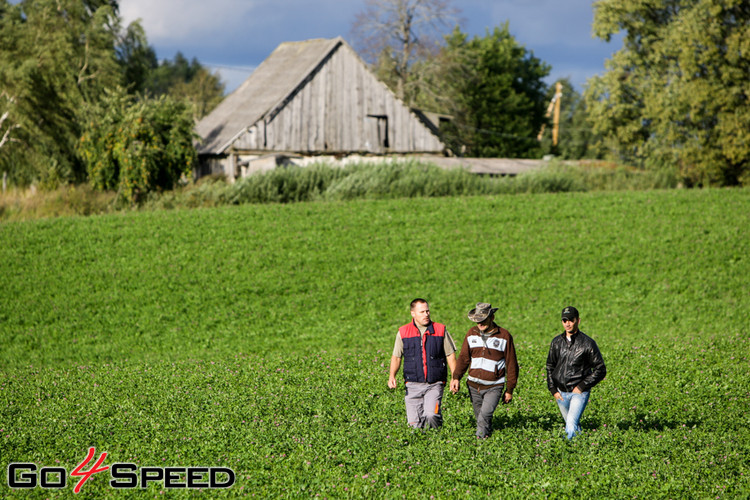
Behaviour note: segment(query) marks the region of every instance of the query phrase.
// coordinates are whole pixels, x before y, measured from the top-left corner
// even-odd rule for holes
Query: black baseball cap
[[[572,320],[576,319],[579,317],[579,313],[577,309],[575,307],[571,306],[566,306],[562,311],[561,315],[561,319],[565,319]]]

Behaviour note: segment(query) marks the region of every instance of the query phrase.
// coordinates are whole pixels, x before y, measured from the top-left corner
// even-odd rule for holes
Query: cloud
[[[348,37],[356,13],[363,11],[366,0],[119,0],[120,12],[125,23],[141,18],[149,43],[155,48],[159,59],[172,58],[178,51],[188,58],[197,58],[202,64],[219,73],[228,84],[228,90],[237,85],[282,42],[317,38]],[[553,66],[550,78],[570,76],[577,88],[585,82],[586,77],[603,71],[604,60],[620,47],[617,41],[607,44],[592,37],[593,1],[587,0],[453,0],[453,4],[460,9],[465,20],[461,30],[471,35],[484,36],[486,29],[492,29],[509,20],[510,31],[517,41],[541,59]]]
[[[463,0],[462,7],[470,22],[468,28],[471,33],[482,35],[486,29],[492,29],[508,22],[510,31],[519,42],[531,48],[550,45],[573,47],[580,47],[590,45],[592,41],[591,24],[593,20],[593,6],[591,0],[495,0],[491,2],[484,0]]]
[[[213,0],[209,2],[198,0],[121,0],[119,4],[121,15],[126,24],[137,19],[141,20],[150,42],[158,44],[164,42],[186,41],[196,36],[214,35],[235,30],[241,25],[242,19],[263,4],[264,0]]]
[[[177,51],[189,58],[196,57],[203,64],[219,66],[258,66],[281,42],[316,38],[331,38],[337,36],[346,36],[356,13],[361,7],[364,0],[351,1],[343,3],[337,0],[243,0],[120,0],[120,12],[125,24],[140,18],[150,44],[155,47],[159,59],[172,58]]]
[[[150,42],[155,44],[184,42],[189,44],[202,43],[210,45],[238,43],[248,39],[256,41],[265,36],[287,39],[297,39],[294,32],[313,33],[318,32],[325,33],[338,32],[343,27],[347,29],[353,16],[359,7],[359,2],[350,2],[348,6],[337,0],[320,0],[313,2],[305,0],[185,0],[120,0],[120,12],[126,24],[140,18]]]

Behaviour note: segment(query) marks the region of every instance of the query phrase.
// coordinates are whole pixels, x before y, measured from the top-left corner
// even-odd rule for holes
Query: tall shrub
[[[78,149],[87,167],[90,182],[95,189],[117,189],[122,197],[130,203],[138,203],[148,191],[172,189],[183,175],[189,175],[198,158],[193,143],[194,135],[193,131],[194,123],[189,105],[163,96],[157,99],[141,100],[113,92],[98,105],[90,108],[90,118],[80,139]]]

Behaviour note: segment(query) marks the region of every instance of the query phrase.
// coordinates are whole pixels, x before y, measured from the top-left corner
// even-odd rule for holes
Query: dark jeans
[[[480,438],[486,438],[492,433],[492,419],[495,410],[504,393],[504,385],[502,385],[480,391],[470,386],[468,387],[476,421],[477,423],[476,436]]]

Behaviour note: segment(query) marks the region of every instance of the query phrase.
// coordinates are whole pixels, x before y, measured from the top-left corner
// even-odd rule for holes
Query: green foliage
[[[154,64],[144,85],[144,92],[149,95],[158,96],[167,95],[179,100],[189,102],[193,107],[193,113],[196,120],[200,119],[216,107],[223,99],[225,87],[218,75],[212,74],[194,58],[189,62],[179,51],[175,56],[174,61],[164,60],[158,66]]]
[[[615,159],[644,167],[672,166],[679,169],[681,177],[690,185],[736,185],[746,181],[750,170],[750,102],[747,91],[750,81],[750,9],[745,2],[734,0],[596,1],[594,31],[598,36],[607,40],[615,33],[624,31],[624,45],[607,64],[607,73],[591,80],[586,98],[595,132],[603,137],[600,147]]]
[[[234,203],[257,203],[302,201],[322,199],[334,200],[371,199],[447,196],[461,194],[480,194],[488,192],[489,183],[462,169],[445,170],[432,165],[413,162],[384,162],[375,164],[355,164],[344,167],[338,167],[322,164],[309,167],[289,167],[251,176],[241,180],[229,189],[234,193],[230,198]]]
[[[98,194],[79,189],[81,197],[94,197],[85,205],[74,203],[66,209],[57,201],[69,199],[64,188],[58,197],[55,190],[48,195],[0,196],[0,219],[21,220],[47,216],[113,212],[138,208],[148,210],[207,207],[253,203],[287,203],[320,200],[336,201],[360,199],[383,199],[466,195],[541,193],[610,190],[641,190],[675,188],[679,182],[674,172],[657,170],[651,171],[593,163],[561,163],[553,161],[543,167],[512,177],[491,177],[472,174],[460,169],[443,169],[430,164],[414,162],[400,163],[353,164],[343,167],[322,163],[303,168],[291,166],[256,174],[229,185],[223,176],[205,178],[170,191],[149,191],[136,208],[121,198],[113,200],[117,193],[111,191]],[[115,172],[112,166],[118,164],[110,152],[114,151],[114,134],[95,136],[93,131],[86,138],[85,150],[99,155],[92,145],[96,140],[105,145],[97,162],[91,162],[92,177],[112,189],[118,189],[117,177],[104,175]],[[95,210],[78,210],[90,204]]]
[[[130,94],[142,94],[146,93],[154,71],[158,64],[154,48],[148,45],[146,33],[140,23],[134,22],[129,25],[121,35],[115,48],[117,59],[122,71],[124,79],[123,83]]]
[[[129,97],[113,92],[99,106],[91,107],[88,112],[90,119],[79,143],[79,151],[88,168],[90,182],[95,188],[104,190],[117,188],[125,200],[132,203],[142,201],[144,195],[152,190],[173,188],[183,175],[190,175],[197,158],[193,142],[193,122],[189,108],[185,103],[162,97],[157,99],[136,101]]]
[[[452,117],[450,122],[441,126],[441,139],[455,153],[463,156],[532,158],[541,156],[542,151],[536,137],[541,126],[545,121],[544,115],[548,99],[544,96],[548,89],[542,80],[549,74],[550,67],[519,44],[511,34],[507,23],[482,37],[476,36],[471,39],[457,27],[445,38],[445,42],[432,51],[425,50],[409,65],[408,76],[400,69],[396,56],[389,50],[380,51],[374,61],[374,73],[410,105],[426,110],[444,113]]]
[[[487,157],[510,157],[529,158],[542,156],[536,136],[545,119],[546,102],[545,95],[547,88],[543,81],[549,72],[549,66],[534,56],[515,40],[506,24],[481,37],[470,39],[457,28],[448,36],[440,56],[441,63],[438,77],[443,83],[438,87],[446,89],[451,102],[450,108],[442,110],[454,117],[450,125],[441,131],[453,150],[466,156]]]
[[[662,175],[619,168],[565,165],[554,162],[542,168],[512,177],[483,177],[459,168],[445,169],[426,163],[410,162],[365,163],[339,167],[322,164],[311,167],[288,167],[250,176],[235,183],[221,188],[227,192],[222,198],[235,204],[248,203],[289,202],[315,200],[328,200],[379,199],[495,194],[532,193],[625,189],[647,189],[676,187],[676,180]]]
[[[445,498],[744,498],[750,494],[748,384],[750,301],[746,277],[750,271],[750,190],[686,190],[470,197],[262,205],[13,223],[0,225],[0,441],[0,467],[21,460],[73,470],[91,445],[108,454],[106,463],[135,462],[141,466],[230,466],[237,474],[236,486],[209,496]],[[474,439],[474,419],[466,389],[443,398],[444,428],[438,432],[412,432],[406,425],[402,390],[386,389],[388,365],[396,329],[408,319],[408,302],[417,295],[429,298],[434,319],[447,323],[459,343],[471,324],[464,315],[480,299],[499,305],[498,320],[514,334],[521,368],[513,403],[497,408],[492,437],[482,442]],[[561,418],[545,386],[543,365],[550,339],[560,330],[559,310],[571,302],[582,310],[582,329],[597,340],[608,365],[608,377],[594,390],[583,420],[584,433],[571,446],[564,441]],[[107,472],[93,475],[81,492],[94,497],[160,496],[161,484],[131,494],[111,489]],[[40,498],[71,495],[72,483],[63,490],[10,491],[3,480],[0,495]]]
[[[134,95],[168,95],[189,105],[191,114],[200,119],[221,100],[224,88],[218,77],[211,74],[194,59],[189,65],[179,53],[174,64],[167,61],[158,67],[153,49],[148,45],[145,33],[138,22],[131,23],[122,33],[117,2],[110,0],[26,0],[14,3],[0,0],[0,170],[8,173],[11,184],[19,186],[37,185],[48,190],[72,182],[86,182],[90,161],[78,157],[79,139],[84,130],[90,129],[91,118],[81,111],[107,106],[106,92],[123,85]],[[132,188],[134,193],[150,183],[169,185],[171,173],[166,178],[146,179],[158,154],[147,148],[143,150],[144,158],[135,158],[140,152],[138,142],[127,152],[119,152],[131,157],[141,171],[132,175],[143,185]],[[117,172],[111,169],[92,181],[97,185],[111,185],[117,178]],[[132,128],[134,134],[149,135],[146,130]],[[185,147],[180,141],[171,148],[180,150]],[[174,128],[184,128],[185,124],[181,121]],[[183,154],[172,150],[167,156]],[[101,154],[112,156],[114,152],[108,151]],[[172,165],[161,170],[170,171]],[[165,128],[161,122],[156,128]]]
[[[0,72],[0,115],[7,110],[10,116],[5,124],[18,126],[12,132],[13,141],[7,142],[0,150],[0,169],[8,172],[13,183],[21,184],[38,182],[44,187],[52,187],[70,181],[82,181],[85,177],[85,169],[74,153],[80,130],[75,114],[87,103],[95,102],[107,88],[117,84],[120,76],[113,51],[118,23],[115,12],[109,2],[83,2],[79,0],[26,0],[14,5],[2,0],[0,4]]]
[[[597,157],[597,151],[592,147],[596,139],[587,121],[588,115],[585,102],[580,93],[578,93],[567,78],[559,80],[562,85],[562,92],[559,123],[558,142],[557,147],[552,144],[553,117],[549,118],[543,133],[541,146],[545,153],[554,155],[562,159],[573,160]],[[546,98],[547,102],[551,102],[556,92],[556,85],[551,85],[547,91]]]

